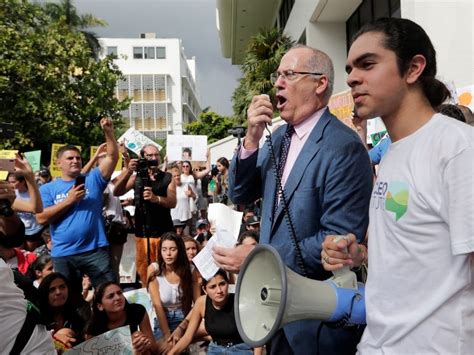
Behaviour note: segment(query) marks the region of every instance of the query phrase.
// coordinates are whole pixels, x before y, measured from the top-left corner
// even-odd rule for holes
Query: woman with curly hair
[[[158,258],[157,263],[152,263],[148,269],[148,287],[150,295],[157,317],[155,320],[154,335],[156,340],[162,338],[166,339],[170,338],[171,333],[180,323],[191,309],[192,302],[200,296],[199,286],[196,273],[191,273],[191,271],[183,240],[174,233],[170,232],[163,235],[159,243]]]

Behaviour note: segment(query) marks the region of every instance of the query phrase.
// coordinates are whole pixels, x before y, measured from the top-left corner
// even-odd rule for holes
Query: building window
[[[112,55],[116,57],[118,56],[118,53],[117,46],[111,46],[107,47],[107,55]]]
[[[145,47],[144,50],[144,54],[145,54],[144,58],[147,59],[155,59],[155,47]]]
[[[352,44],[352,39],[362,26],[369,22],[382,17],[390,17],[399,18],[401,17],[400,4],[400,0],[363,0],[363,1],[346,22],[346,34],[347,52]]]
[[[133,47],[133,58],[136,59],[143,59],[143,47]]]
[[[156,58],[159,59],[166,59],[166,47],[156,47]]]

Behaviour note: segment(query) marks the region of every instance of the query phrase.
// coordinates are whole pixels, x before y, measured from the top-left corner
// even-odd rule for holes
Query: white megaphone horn
[[[247,257],[240,271],[236,287],[234,308],[237,327],[244,342],[253,347],[262,346],[268,342],[278,330],[286,324],[297,320],[310,319],[332,322],[336,322],[345,319],[351,324],[365,324],[364,285],[355,281],[355,275],[348,269],[341,272],[334,278],[324,281],[311,280],[300,275],[286,267],[276,249],[268,245],[259,245]]]

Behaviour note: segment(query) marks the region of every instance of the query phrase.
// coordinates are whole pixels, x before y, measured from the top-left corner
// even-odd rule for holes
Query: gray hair
[[[324,99],[328,101],[333,93],[334,81],[334,69],[332,61],[330,57],[326,53],[322,51],[306,45],[298,44],[294,46],[289,50],[303,48],[310,50],[313,54],[305,64],[309,71],[314,72],[319,72],[324,74],[328,79],[328,83],[326,91],[324,95]]]

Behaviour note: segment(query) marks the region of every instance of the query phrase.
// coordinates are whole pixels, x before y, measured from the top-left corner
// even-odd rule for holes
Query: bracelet
[[[158,203],[160,206],[161,202],[161,197],[159,196],[157,196],[158,200]]]

